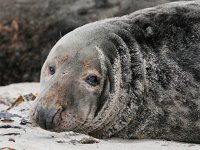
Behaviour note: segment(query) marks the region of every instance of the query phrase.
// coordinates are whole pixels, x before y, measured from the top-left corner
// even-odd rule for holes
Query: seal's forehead
[[[88,68],[94,68],[98,70],[100,70],[101,67],[100,66],[99,53],[96,47],[91,45],[84,46],[79,44],[80,45],[72,46],[67,46],[62,44],[58,44],[54,46],[48,57],[47,62],[52,63],[57,65],[66,63],[67,64],[73,64],[74,68],[76,65],[76,63],[79,67]]]
[[[75,59],[77,59],[78,62],[82,67],[87,68],[93,68],[100,69],[100,63],[99,56],[98,52],[95,47],[88,47],[86,48],[85,48],[79,51],[76,56]]]
[[[48,57],[51,58],[56,57],[60,56],[58,57],[68,55],[68,56],[72,56],[76,53],[74,49],[76,48],[68,47],[67,47],[64,45],[58,44],[60,45],[56,44],[52,49],[49,54]]]

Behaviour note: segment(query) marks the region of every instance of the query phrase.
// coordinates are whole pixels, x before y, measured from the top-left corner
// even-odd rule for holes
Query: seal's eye
[[[55,68],[51,66],[50,65],[49,70],[51,75],[53,75],[55,72]]]
[[[86,79],[86,82],[91,85],[94,86],[98,85],[99,84],[99,80],[97,76],[93,75],[89,75]]]

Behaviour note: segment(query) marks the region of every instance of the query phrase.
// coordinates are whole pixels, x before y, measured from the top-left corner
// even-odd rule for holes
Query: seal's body
[[[43,128],[49,130],[58,132],[71,130],[77,132],[86,133],[96,137],[104,138],[113,136],[125,138],[147,138],[173,140],[180,141],[200,143],[200,38],[200,2],[176,2],[138,11],[126,16],[104,20],[88,24],[73,31],[61,38],[51,51],[46,61],[43,66],[41,74],[41,93],[32,112],[32,120]]]

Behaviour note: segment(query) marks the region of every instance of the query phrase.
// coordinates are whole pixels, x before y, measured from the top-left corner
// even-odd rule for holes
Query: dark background
[[[111,17],[119,16],[133,12],[140,9],[173,1],[175,0],[0,0],[0,85],[6,85],[12,83],[31,81],[39,81],[40,71],[42,65],[51,48],[62,36],[76,28],[87,23],[106,18]]]

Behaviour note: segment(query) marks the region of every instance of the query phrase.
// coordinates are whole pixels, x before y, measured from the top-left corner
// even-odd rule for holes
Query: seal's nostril
[[[54,125],[53,120],[57,112],[57,110],[53,109],[52,109],[48,111],[46,119],[46,129],[52,129],[55,127],[55,123]]]
[[[38,121],[39,126],[45,129],[46,129],[45,116],[45,111],[43,107],[39,107],[41,108],[38,108],[37,113],[38,117],[37,115]]]
[[[39,109],[38,107],[36,120],[38,123],[38,124],[40,127],[48,130],[49,129],[53,129],[55,127],[55,123],[54,125],[53,121],[56,114],[59,110],[54,109],[46,110],[42,107],[40,107]]]

